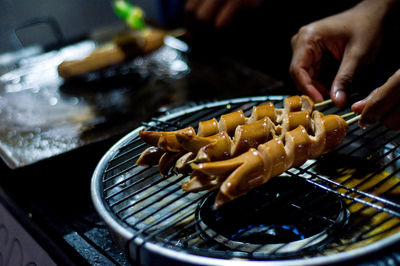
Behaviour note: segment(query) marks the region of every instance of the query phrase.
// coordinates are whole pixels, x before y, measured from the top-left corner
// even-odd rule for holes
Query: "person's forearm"
[[[374,10],[374,13],[369,15],[372,15],[380,17],[384,20],[388,20],[389,19],[393,16],[398,15],[400,4],[400,0],[363,0],[354,7],[355,8],[367,8],[371,10]]]

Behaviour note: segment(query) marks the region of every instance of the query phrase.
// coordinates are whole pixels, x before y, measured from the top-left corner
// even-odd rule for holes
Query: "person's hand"
[[[367,127],[375,123],[379,120],[388,128],[394,130],[400,130],[400,69],[399,69],[380,87],[371,92],[366,98],[353,104],[352,106],[352,110],[357,113],[361,113],[361,117],[359,123],[361,127]]]
[[[336,105],[341,107],[345,105],[347,100],[347,95],[346,91],[351,87],[355,75],[372,60],[374,59],[381,42],[383,21],[393,0],[365,0],[352,8],[336,15],[317,21],[302,27],[295,36],[291,40],[293,55],[290,67],[290,74],[301,92],[306,94],[316,101],[322,101],[324,96],[330,95],[331,98]],[[330,53],[340,64],[337,72],[329,89],[318,79],[320,74],[322,60],[324,53]]]
[[[221,28],[226,27],[232,20],[237,12],[244,7],[256,7],[260,5],[264,0],[187,0],[185,7],[185,11],[190,14],[191,14],[197,19],[201,21],[208,22],[213,22],[216,28]]]

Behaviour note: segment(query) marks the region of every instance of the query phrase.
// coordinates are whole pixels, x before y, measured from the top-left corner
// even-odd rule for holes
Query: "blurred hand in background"
[[[185,10],[187,14],[198,20],[205,22],[209,22],[213,23],[216,28],[223,28],[229,25],[232,21],[237,13],[243,8],[255,8],[261,5],[264,0],[188,0],[185,5]]]

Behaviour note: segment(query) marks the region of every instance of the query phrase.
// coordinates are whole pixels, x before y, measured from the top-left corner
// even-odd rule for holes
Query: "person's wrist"
[[[364,6],[374,8],[377,13],[384,14],[384,15],[392,13],[393,10],[399,8],[400,0],[364,0],[357,5],[358,6]]]

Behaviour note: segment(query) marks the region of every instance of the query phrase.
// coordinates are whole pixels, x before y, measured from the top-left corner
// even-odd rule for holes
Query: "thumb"
[[[356,73],[359,67],[360,60],[358,56],[355,56],[350,53],[345,53],[345,55],[343,56],[341,64],[332,84],[330,95],[335,105],[342,107],[347,103],[347,91],[351,88]]]

